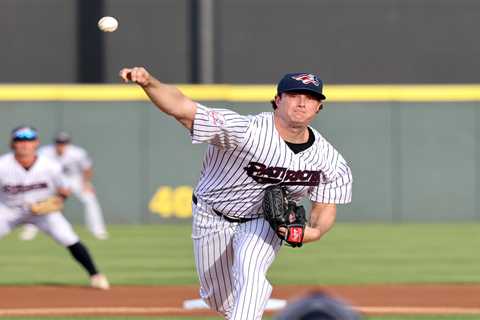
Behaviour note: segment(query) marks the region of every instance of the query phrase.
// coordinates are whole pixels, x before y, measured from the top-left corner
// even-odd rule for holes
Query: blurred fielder
[[[35,128],[28,126],[21,126],[13,130],[11,134],[11,148],[13,152],[0,156],[0,239],[11,232],[15,227],[25,224],[32,224],[47,234],[60,245],[68,249],[73,257],[86,271],[90,276],[90,285],[95,288],[102,289],[109,289],[109,284],[106,277],[99,273],[88,250],[82,243],[70,224],[62,214],[63,200],[69,195],[70,191],[62,173],[62,168],[58,163],[44,156],[36,154],[39,143],[38,134]]]
[[[55,135],[54,144],[44,146],[39,149],[39,153],[57,162],[62,166],[64,175],[65,175],[70,188],[75,196],[80,200],[84,207],[86,228],[98,239],[103,240],[108,239],[108,234],[106,228],[101,208],[97,199],[92,182],[93,170],[93,164],[86,150],[76,145],[71,144],[71,135],[64,131],[60,131]],[[34,225],[26,225],[20,234],[21,240],[30,240],[34,238],[39,231]]]
[[[345,160],[319,132],[309,126],[323,106],[322,81],[311,73],[294,73],[285,75],[278,84],[277,93],[272,102],[274,111],[251,116],[243,116],[230,110],[208,108],[191,100],[173,86],[162,83],[140,67],[122,69],[119,74],[125,82],[132,81],[140,85],[151,100],[161,111],[175,118],[189,131],[193,143],[208,143],[199,180],[192,199],[194,252],[196,267],[200,282],[200,295],[211,308],[224,315],[226,319],[260,320],[273,289],[265,276],[283,242],[299,248],[303,243],[319,240],[333,226],[336,215],[336,204],[350,202],[352,181],[351,171]],[[305,210],[296,204],[307,196],[313,201],[308,226],[305,220]],[[269,220],[269,216],[278,216],[278,221]],[[303,214],[303,219],[296,219]]]

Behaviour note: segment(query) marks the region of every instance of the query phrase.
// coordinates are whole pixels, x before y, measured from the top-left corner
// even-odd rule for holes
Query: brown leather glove
[[[61,196],[56,195],[50,197],[46,199],[32,204],[30,208],[31,212],[36,215],[41,215],[48,214],[54,212],[63,210],[64,200]]]

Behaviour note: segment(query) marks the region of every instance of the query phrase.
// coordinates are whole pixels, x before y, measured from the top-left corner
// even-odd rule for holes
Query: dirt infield
[[[173,316],[177,315],[188,316],[215,315],[211,312],[206,310],[186,310],[182,308],[183,300],[198,299],[198,288],[194,286],[114,286],[110,291],[100,291],[84,287],[70,286],[0,286],[0,316],[49,316],[88,315],[92,316],[101,315],[144,315]],[[381,285],[313,287],[275,286],[272,298],[281,299],[293,299],[311,291],[320,290],[346,301],[363,313],[371,315],[386,314],[476,314],[480,315],[480,285],[457,285]]]

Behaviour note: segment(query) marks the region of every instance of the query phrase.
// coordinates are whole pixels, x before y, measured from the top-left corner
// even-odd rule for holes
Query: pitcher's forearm
[[[306,227],[304,235],[304,241],[305,243],[319,240],[322,237],[332,228],[335,222],[336,218],[336,206],[333,204],[325,204],[313,203],[310,215],[310,225]]]
[[[153,78],[148,86],[142,87],[146,94],[159,110],[175,118],[190,130],[196,111],[196,103],[184,95],[179,89],[174,86],[165,84],[152,77]]]
[[[174,117],[188,129],[191,130],[196,111],[196,103],[182,93],[179,89],[172,85],[164,84],[154,77],[143,67],[134,67],[132,68],[125,68],[121,70],[119,74],[122,79],[126,82],[132,81],[142,87],[149,98],[156,106],[159,109],[163,112]]]

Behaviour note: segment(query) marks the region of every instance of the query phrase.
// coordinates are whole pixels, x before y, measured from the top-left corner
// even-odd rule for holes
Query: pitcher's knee
[[[240,290],[238,291],[242,291],[241,288],[242,287],[250,288],[252,291],[254,288],[256,293],[257,289],[258,288],[263,288],[271,290],[272,286],[271,287],[270,283],[264,274],[248,274],[242,273],[238,278],[239,280],[237,286],[238,284]]]

